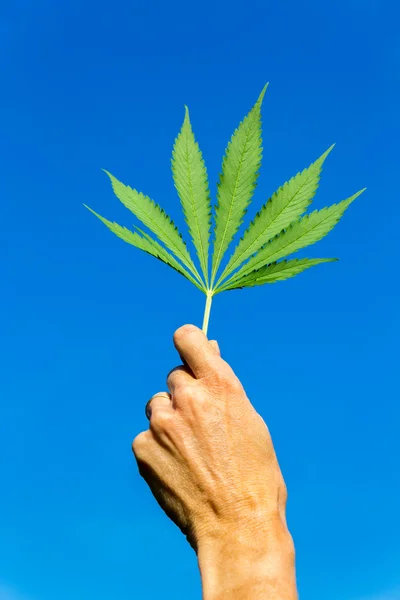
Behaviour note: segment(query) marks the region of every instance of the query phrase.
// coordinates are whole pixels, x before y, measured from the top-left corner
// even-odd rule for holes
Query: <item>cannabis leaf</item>
[[[180,198],[185,217],[199,260],[206,284],[208,287],[208,267],[209,235],[211,224],[211,202],[206,169],[202,155],[193,133],[190,122],[188,108],[184,107],[186,111],[182,128],[175,142],[172,159],[172,171],[176,189]]]
[[[170,266],[190,280],[197,288],[203,291],[203,289],[194,278],[174,257],[174,256],[167,252],[165,248],[150,236],[136,226],[137,231],[139,231],[141,235],[106,219],[101,216],[89,207],[84,205],[89,210],[105,224],[113,233],[126,242],[157,258]]]
[[[224,153],[221,172],[217,186],[217,200],[213,212],[205,163],[200,149],[193,132],[187,106],[181,129],[174,143],[171,162],[174,183],[199,263],[201,275],[176,225],[160,206],[147,196],[125,185],[108,172],[115,195],[155,237],[136,226],[132,231],[106,219],[85,205],[97,217],[118,237],[168,265],[184,276],[207,296],[202,330],[207,334],[211,305],[213,296],[224,291],[273,283],[290,278],[318,264],[337,261],[336,258],[287,258],[298,251],[319,241],[333,229],[349,206],[365,189],[336,204],[305,214],[317,190],[324,161],[332,149],[333,145],[313,163],[281,186],[265,203],[250,223],[220,274],[222,260],[241,225],[254,193],[262,158],[261,119],[261,107],[268,83],[263,89],[256,103],[234,132]],[[209,243],[213,217],[214,223],[213,253],[210,260]]]
[[[223,280],[243,262],[262,247],[269,240],[288,226],[306,211],[317,189],[324,160],[332,149],[333,144],[323,155],[308,168],[291,179],[278,189],[257,214],[255,218],[248,227],[218,281]]]
[[[173,222],[161,207],[145,195],[123,184],[107,171],[105,171],[109,177],[111,181],[114,193],[123,204],[168,247],[195,276],[201,283],[201,279],[181,235]]]
[[[218,183],[217,202],[215,209],[215,231],[214,250],[212,263],[211,286],[213,286],[217,272],[224,254],[240,226],[255,189],[258,172],[261,162],[261,106],[266,90],[267,84],[262,91],[255,105],[233,134],[225,152],[222,165],[222,172]]]
[[[266,283],[273,283],[290,278],[307,269],[318,264],[326,262],[334,262],[339,259],[334,258],[320,259],[301,259],[283,260],[280,262],[274,262],[231,281],[217,289],[215,293],[219,293],[223,291],[234,289],[240,289],[244,287],[253,287],[257,285],[262,285]]]
[[[317,210],[293,223],[270,241],[259,249],[258,253],[253,256],[230,280],[235,281],[242,276],[261,267],[267,263],[271,263],[285,256],[290,255],[298,250],[315,243],[320,240],[332,230],[348,207],[362,192],[362,190],[346,200],[323,209],[319,211]]]

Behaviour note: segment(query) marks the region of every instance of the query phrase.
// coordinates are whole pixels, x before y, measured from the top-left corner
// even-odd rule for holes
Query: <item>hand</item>
[[[133,443],[133,451],[137,460],[140,473],[148,483],[155,497],[168,516],[179,526],[199,556],[200,567],[204,572],[216,567],[219,557],[223,556],[226,570],[228,557],[232,558],[236,548],[244,565],[247,558],[255,568],[259,563],[261,571],[265,568],[271,573],[293,563],[293,544],[287,528],[285,515],[286,489],[267,426],[251,404],[240,382],[230,367],[220,356],[215,342],[209,342],[200,329],[187,325],[177,330],[174,336],[174,342],[184,364],[172,370],[166,378],[171,397],[157,396],[151,401],[150,429],[137,435]],[[232,564],[233,572],[238,572],[237,565]]]

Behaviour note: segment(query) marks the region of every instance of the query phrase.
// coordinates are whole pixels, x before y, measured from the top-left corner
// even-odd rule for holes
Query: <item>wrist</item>
[[[268,597],[269,600],[297,600],[294,552],[293,540],[285,525],[278,519],[276,524],[259,529],[255,532],[242,529],[239,524],[223,534],[207,537],[198,542],[198,558],[203,590],[203,600],[244,600]]]

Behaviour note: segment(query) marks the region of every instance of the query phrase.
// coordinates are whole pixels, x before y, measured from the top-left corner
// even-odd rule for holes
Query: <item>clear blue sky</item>
[[[213,193],[225,145],[240,120],[251,107],[265,82],[270,82],[263,109],[265,159],[250,217],[280,184],[313,161],[333,142],[338,144],[326,162],[315,208],[341,200],[367,185],[367,192],[351,206],[337,229],[306,254],[310,256],[339,256],[340,262],[318,267],[288,282],[217,296],[211,317],[210,332],[242,380],[253,402],[270,426],[289,491],[288,520],[296,543],[299,590],[306,600],[400,599],[400,528],[398,348],[398,224],[400,216],[398,187],[400,56],[397,3],[382,0],[210,2],[92,1],[13,0],[0,5],[1,120],[0,323],[0,600],[64,600],[201,599],[195,556],[182,535],[164,516],[137,472],[130,448],[131,439],[147,425],[143,408],[149,396],[165,386],[165,375],[179,361],[171,343],[173,331],[186,321],[201,325],[204,297],[178,274],[112,236],[81,204],[87,203],[106,216],[130,227],[135,220],[113,196],[102,167],[156,199],[179,224],[183,224],[170,173],[171,149],[187,105],[208,166]]]

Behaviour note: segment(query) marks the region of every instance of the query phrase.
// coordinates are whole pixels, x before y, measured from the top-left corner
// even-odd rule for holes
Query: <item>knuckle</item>
[[[173,426],[174,419],[174,415],[168,410],[164,410],[160,409],[155,411],[154,412],[151,419],[150,426],[156,431],[164,433],[171,430]]]
[[[178,384],[180,379],[186,374],[186,370],[185,367],[179,366],[174,368],[168,373],[167,378],[167,386],[170,387],[176,387]]]
[[[195,389],[193,393],[189,397],[186,403],[189,407],[192,413],[200,417],[206,414],[210,414],[215,408],[216,404],[213,398],[213,394],[207,387],[202,389]]]
[[[134,438],[134,439],[132,443],[132,450],[134,454],[136,457],[143,456],[143,455],[148,447],[149,440],[148,435],[148,431],[144,431],[140,433]]]
[[[193,400],[193,405],[194,405],[200,409],[203,413],[206,412],[210,412],[212,408],[213,404],[209,393],[204,392],[203,394],[198,394]]]
[[[190,414],[198,414],[199,409],[203,412],[210,407],[210,395],[208,390],[203,386],[195,385],[186,383],[177,389],[175,395],[177,402],[184,409],[184,413],[188,410]]]
[[[198,402],[201,395],[199,390],[196,386],[192,385],[186,383],[186,384],[181,386],[179,390],[179,394],[183,400],[187,403],[193,403]]]
[[[185,384],[176,389],[175,395],[177,402],[183,409],[186,414],[199,414],[199,409],[202,413],[209,409],[211,404],[209,390],[202,385],[198,385],[185,383]]]

